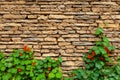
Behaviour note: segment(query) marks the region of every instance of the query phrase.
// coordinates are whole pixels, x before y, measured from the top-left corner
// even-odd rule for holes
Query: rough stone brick
[[[73,45],[80,45],[78,46],[83,45],[94,45],[94,43],[88,42],[73,42]]]
[[[57,42],[53,41],[46,41],[44,42],[39,43],[42,45],[48,45],[57,44]]]
[[[43,41],[43,38],[25,38],[23,39],[22,40],[22,41],[29,42],[34,41],[32,42]]]
[[[45,41],[56,41],[56,38],[48,37],[47,38],[46,36]]]
[[[7,48],[6,45],[0,45],[0,49],[6,49]]]
[[[79,66],[84,65],[84,63],[79,61],[66,61],[62,63],[62,66]]]
[[[42,34],[57,34],[58,31],[54,31],[50,30],[52,31],[42,31]]]
[[[28,18],[32,19],[36,19],[37,17],[37,15],[28,15]]]
[[[118,28],[119,26],[119,24],[106,24],[108,25],[103,24],[99,24],[100,27],[111,27]]]
[[[44,56],[42,57],[52,56],[56,57],[60,54],[51,53],[47,53],[42,55]]]
[[[66,35],[62,35],[62,37],[79,37],[79,35],[77,34],[70,34]]]
[[[25,19],[26,17],[26,15],[17,15],[9,14],[5,14],[4,16],[3,14],[3,18],[10,19]]]
[[[79,38],[68,38],[64,40],[69,42],[73,41],[79,41]]]
[[[48,16],[40,15],[39,15],[38,19],[43,20],[47,20],[48,18]]]
[[[20,42],[21,40],[21,38],[12,38],[12,41],[15,42]]]
[[[42,48],[54,49],[58,49],[60,47],[57,45],[42,45]]]
[[[24,46],[20,45],[7,45],[7,48],[12,48],[10,49],[18,48],[22,48]]]
[[[81,23],[83,24],[79,23],[81,24],[78,23],[73,25],[76,26],[82,26],[80,27],[85,26],[89,26],[91,24],[85,24]]]
[[[120,15],[112,15],[111,17],[114,19],[120,19]]]
[[[109,15],[102,15],[101,18],[104,19],[111,19],[113,18]]]
[[[59,36],[58,41],[65,41],[64,38],[60,37]]]
[[[62,19],[69,19],[73,18],[73,16],[69,16],[61,15],[49,15],[49,18]]]
[[[75,51],[72,49],[68,49],[64,51],[67,53],[73,53]]]
[[[41,53],[46,53],[50,52],[49,49],[41,49],[41,51],[40,49]]]
[[[70,45],[72,43],[66,42],[59,42],[58,44],[59,46],[63,46]]]
[[[83,61],[83,58],[79,57],[63,57],[63,59],[62,57],[63,61],[68,61],[73,60],[71,61],[76,60]]]
[[[0,24],[0,26],[18,26],[19,27],[23,25],[16,23],[6,23],[4,24]]]
[[[114,2],[91,2],[91,4],[96,5],[118,5]]]

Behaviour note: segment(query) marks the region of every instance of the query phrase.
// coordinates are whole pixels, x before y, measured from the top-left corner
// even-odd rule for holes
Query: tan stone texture
[[[62,67],[63,69],[63,73],[65,74],[69,71],[78,67],[83,67],[84,63],[82,58],[85,53],[95,45],[95,40],[99,40],[94,34],[96,28],[100,26],[104,28],[105,34],[111,42],[116,48],[117,49],[113,52],[115,53],[110,56],[113,57],[120,56],[120,0],[93,0],[95,1],[89,0],[36,0],[39,2],[31,2],[23,0],[0,0],[0,49],[1,49],[7,54],[11,53],[13,48],[18,48],[18,49],[22,48],[24,44],[26,44],[32,48],[35,53],[36,60],[37,59],[42,59],[48,56],[56,57],[61,56],[63,59]]]

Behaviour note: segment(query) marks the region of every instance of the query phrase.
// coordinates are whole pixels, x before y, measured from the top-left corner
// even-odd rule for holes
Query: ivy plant
[[[1,72],[0,79],[3,80],[24,80],[30,78],[34,76],[33,71],[35,68],[36,62],[37,64],[37,59],[36,61],[33,57],[33,53],[29,47],[25,46],[24,45],[24,49],[19,50],[15,50],[14,48],[13,52],[14,53],[12,53],[6,58],[5,59],[4,54],[0,54],[1,58],[0,59],[1,59],[0,63],[2,63],[0,67],[1,67]]]
[[[60,57],[56,60],[55,60],[50,57],[46,57],[46,58],[42,60],[38,60],[34,59],[34,54],[29,47],[25,45],[23,49],[17,50],[19,49],[14,49],[12,53],[10,54],[8,55],[10,56],[5,56],[1,51],[0,54],[0,80],[61,80],[62,78],[62,68],[61,70],[60,65],[62,62],[62,58]]]
[[[46,57],[46,58],[42,60],[38,60],[38,63],[34,71],[34,73],[36,77],[37,80],[61,80],[62,78],[62,69],[59,67],[62,62],[62,58],[60,57],[56,60],[55,60],[50,57]]]
[[[115,47],[112,45],[111,44],[107,37],[103,34],[103,29],[101,28],[97,28],[96,32],[95,33],[96,37],[100,38],[99,39],[99,41],[96,41],[94,46],[89,50],[90,51],[86,53],[83,58],[85,63],[85,65],[84,69],[80,68],[76,69],[78,70],[73,70],[70,74],[71,77],[70,78],[66,78],[63,80],[120,80],[120,67],[119,65],[109,66],[108,67],[107,62],[112,62],[112,59],[111,61],[110,57],[113,52],[114,49],[115,51]]]

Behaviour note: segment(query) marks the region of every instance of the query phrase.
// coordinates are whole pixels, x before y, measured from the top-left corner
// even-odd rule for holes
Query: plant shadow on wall
[[[116,64],[116,65],[111,66],[109,65],[108,67],[107,63],[110,62],[116,62],[111,59],[110,60],[110,56],[115,48],[115,47],[111,45],[108,39],[103,33],[103,29],[101,28],[97,28],[95,35],[101,39],[98,42],[97,40],[95,46],[91,48],[87,54],[85,54],[83,60],[84,58],[85,64],[85,69],[80,68],[76,70],[73,70],[70,74],[69,72],[70,78],[66,78],[63,80],[120,80],[120,66]]]
[[[34,54],[32,50],[27,46],[24,46],[24,49],[18,50],[14,49],[13,51],[14,52],[8,55],[10,56],[6,57],[1,51],[0,56],[0,80],[120,80],[120,66],[116,64],[117,65],[109,66],[106,64],[109,62],[113,62],[112,58],[111,60],[110,57],[111,53],[112,55],[114,48],[115,50],[114,46],[112,46],[107,38],[103,33],[103,29],[101,28],[97,28],[96,33],[95,33],[98,38],[99,36],[100,40],[98,41],[96,41],[96,45],[90,49],[88,53],[84,55],[83,59],[84,59],[85,64],[85,68],[84,69],[80,68],[76,69],[78,70],[74,70],[68,74],[71,76],[67,77],[69,78],[63,77],[62,72],[62,68],[61,70],[60,66],[62,62],[62,58],[60,57],[59,56],[57,60],[55,60],[50,57],[46,57],[45,59],[39,60],[34,59]],[[119,60],[120,62],[120,59]]]

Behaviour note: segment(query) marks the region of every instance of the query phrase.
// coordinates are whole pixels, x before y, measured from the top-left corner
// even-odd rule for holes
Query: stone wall
[[[13,48],[23,48],[23,45],[26,44],[33,48],[35,55],[37,59],[41,59],[47,56],[51,56],[54,58],[58,56],[62,56],[63,60],[63,61],[62,65],[63,73],[65,73],[80,66],[83,67],[84,63],[82,59],[83,53],[86,53],[94,44],[94,43],[97,39],[94,34],[95,30],[98,26],[100,26],[104,27],[104,29],[105,33],[112,43],[116,48],[117,49],[113,52],[115,53],[110,56],[115,58],[119,55],[120,51],[120,0],[27,0],[25,1],[21,0],[15,1],[17,0],[0,0],[0,49],[1,49],[7,54],[11,52]],[[104,23],[108,25],[106,27]]]

